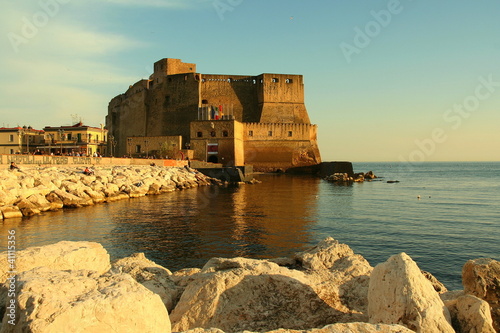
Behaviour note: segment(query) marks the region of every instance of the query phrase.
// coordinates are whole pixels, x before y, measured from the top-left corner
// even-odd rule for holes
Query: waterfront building
[[[29,154],[35,151],[37,146],[43,144],[44,140],[44,134],[43,130],[38,130],[34,129],[30,126],[25,126],[21,127],[8,128],[4,127],[0,128],[0,154]]]
[[[141,80],[130,86],[126,92],[117,96],[110,101],[106,121],[107,128],[116,141],[116,156],[139,154],[151,156],[160,148],[148,143],[155,137],[181,137],[180,145],[196,159],[211,162],[221,163],[226,166],[252,164],[256,170],[264,171],[285,170],[291,167],[317,164],[321,162],[316,136],[317,126],[310,123],[309,117],[304,103],[304,87],[302,75],[283,74],[237,75],[215,75],[197,73],[195,64],[184,63],[179,59],[166,59],[155,62],[153,74],[147,79]]]
[[[108,139],[108,131],[101,124],[101,127],[93,127],[84,125],[80,122],[70,126],[63,126],[55,127],[47,126],[43,128],[45,141],[43,146],[38,147],[46,154],[65,155],[77,155],[90,156],[97,154],[104,156],[107,155]],[[110,137],[111,142],[110,144],[111,152],[113,152],[114,144],[114,139]]]

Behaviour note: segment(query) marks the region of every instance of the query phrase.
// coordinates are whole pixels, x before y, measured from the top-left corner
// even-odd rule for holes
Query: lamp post
[[[22,154],[22,143],[23,137],[25,134],[24,130],[23,128],[19,128],[18,131],[18,139],[19,149],[19,153]]]
[[[49,149],[48,153],[50,156],[51,152],[51,143],[52,143],[54,138],[54,134],[52,133],[48,133],[47,136],[48,136],[49,144]]]
[[[63,153],[62,152],[63,148],[62,148],[65,132],[63,129],[59,129],[58,131],[60,138],[60,154],[62,157]]]
[[[114,152],[116,151],[114,151],[117,144],[117,142],[114,137],[113,135],[108,135],[108,139],[110,144],[111,156],[112,157],[114,157]]]

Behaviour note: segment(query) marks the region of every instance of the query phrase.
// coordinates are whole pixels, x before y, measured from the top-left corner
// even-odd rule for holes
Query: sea
[[[450,290],[462,290],[461,273],[463,265],[470,259],[485,257],[500,260],[500,162],[439,162],[409,163],[353,163],[355,172],[373,171],[380,178],[362,183],[342,184],[331,183],[315,177],[280,174],[256,174],[260,184],[228,187],[203,187],[75,209],[67,209],[22,219],[4,220],[0,225],[1,244],[6,245],[8,231],[15,229],[17,249],[54,243],[63,240],[100,242],[107,250],[113,260],[139,252],[145,253],[146,257],[173,271],[184,268],[201,267],[212,257],[228,257],[269,258],[289,256],[315,245],[328,236],[350,246],[354,252],[363,256],[374,266],[401,252],[407,253],[421,269],[430,272]]]

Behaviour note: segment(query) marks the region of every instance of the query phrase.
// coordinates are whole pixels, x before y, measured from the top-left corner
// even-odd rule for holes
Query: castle
[[[184,63],[179,59],[166,58],[154,63],[154,73],[147,79],[143,79],[130,86],[126,92],[113,98],[109,103],[106,125],[117,156],[154,156],[168,155],[173,158],[186,155],[198,160],[220,163],[226,166],[252,164],[255,170],[264,171],[286,170],[291,167],[313,165],[321,162],[317,139],[317,126],[311,124],[304,102],[304,87],[302,75],[274,74],[261,74],[256,76],[238,75],[217,75],[196,73],[196,64]]]

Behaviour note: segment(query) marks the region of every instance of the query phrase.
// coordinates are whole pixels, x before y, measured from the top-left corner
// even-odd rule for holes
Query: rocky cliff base
[[[171,192],[175,190],[207,185],[221,185],[220,181],[206,176],[193,169],[176,167],[142,166],[121,166],[119,167],[96,167],[90,175],[83,173],[84,168],[68,167],[49,167],[23,168],[19,170],[0,170],[0,220],[3,219],[35,215],[45,211],[60,209],[64,207],[75,208],[105,202],[110,202],[149,195]]]
[[[329,238],[309,250],[297,253],[291,257],[266,260],[213,258],[202,268],[184,269],[173,273],[138,254],[110,263],[108,253],[100,244],[88,242],[65,242],[18,251],[15,261],[15,273],[10,273],[7,261],[1,260],[0,280],[5,282],[0,289],[0,314],[3,318],[0,332],[171,332],[214,333],[247,331],[256,332],[306,332],[317,333],[357,332],[494,332],[494,324],[498,330],[500,290],[497,285],[500,278],[500,263],[491,259],[471,260],[464,265],[463,272],[464,291],[450,292],[429,273],[421,271],[411,258],[403,252],[372,268],[362,256],[356,254],[346,245]],[[8,252],[0,253],[1,258],[8,258]]]

